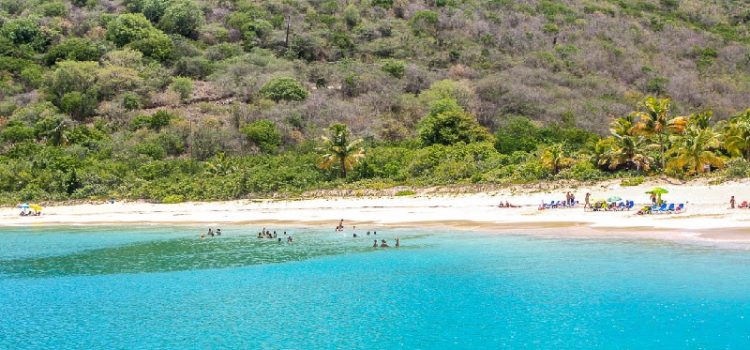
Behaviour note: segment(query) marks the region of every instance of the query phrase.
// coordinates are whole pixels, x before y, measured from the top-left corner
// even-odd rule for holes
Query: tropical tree
[[[468,113],[458,104],[456,100],[447,98],[436,101],[432,105],[430,111],[419,123],[418,128],[418,134],[423,144],[427,146],[435,144],[451,145],[460,142],[469,143],[485,141],[491,139],[491,134],[483,127],[478,123],[475,117]]]
[[[334,165],[338,165],[340,169],[340,177],[346,178],[348,170],[351,170],[364,156],[364,152],[363,148],[359,146],[362,140],[358,139],[350,142],[350,134],[346,125],[337,123],[328,128],[331,135],[322,137],[324,144],[323,150],[325,153],[319,163],[319,167],[323,169],[331,169]]]
[[[667,148],[668,136],[670,132],[675,133],[680,133],[684,132],[687,122],[685,117],[679,117],[673,118],[670,116],[671,102],[669,98],[657,98],[650,96],[645,99],[640,105],[641,111],[635,113],[639,120],[634,127],[634,131],[644,134],[656,136],[659,147],[659,165],[663,169],[666,161],[665,155]]]
[[[723,127],[724,147],[732,156],[741,156],[750,161],[750,108],[744,112],[730,119]]]
[[[237,170],[237,166],[235,160],[231,158],[226,157],[225,152],[220,152],[211,160],[206,163],[206,169],[208,173],[215,175],[224,176],[234,172]]]
[[[644,136],[635,134],[635,114],[629,114],[627,116],[615,119],[611,125],[610,131],[612,135],[604,151],[600,155],[597,163],[600,166],[605,166],[610,170],[614,170],[622,167],[639,171],[649,171],[652,167],[654,159],[649,155],[650,143]]]
[[[615,135],[613,138],[613,145],[599,157],[598,165],[603,166],[607,166],[611,171],[622,167],[639,171],[648,171],[652,168],[654,160],[648,153],[649,145],[648,140],[641,136]]]
[[[571,165],[575,160],[566,155],[562,144],[557,143],[542,149],[540,157],[543,166],[549,170],[553,175],[557,175],[562,169],[567,167]]]
[[[724,167],[724,159],[714,151],[721,146],[720,139],[721,135],[711,128],[702,128],[696,125],[690,125],[683,135],[674,135],[672,138],[672,147],[669,151],[670,159],[667,165],[667,169],[679,172],[685,171],[689,175],[702,173],[711,167]]]

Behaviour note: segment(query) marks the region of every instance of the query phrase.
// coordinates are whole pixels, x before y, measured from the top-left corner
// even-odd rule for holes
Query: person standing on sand
[[[656,205],[657,203],[657,198],[656,194],[652,193],[650,195],[650,199],[652,203],[652,205]]]
[[[735,209],[736,199],[735,201],[735,196],[731,196],[730,203],[730,205],[731,209]]]
[[[589,208],[591,208],[590,199],[591,194],[587,192],[585,196],[585,202],[584,209]]]

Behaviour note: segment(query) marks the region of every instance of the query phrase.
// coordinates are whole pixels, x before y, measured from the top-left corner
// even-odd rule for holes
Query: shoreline
[[[295,226],[334,227],[342,217],[347,228],[355,225],[365,230],[369,227],[454,229],[464,231],[511,232],[532,230],[543,231],[562,237],[574,237],[582,235],[589,237],[613,236],[654,238],[658,239],[741,243],[750,245],[750,209],[728,209],[729,196],[735,195],[738,203],[750,200],[750,181],[714,185],[698,183],[682,185],[650,183],[632,187],[623,187],[616,183],[602,183],[586,188],[561,188],[545,191],[520,193],[512,189],[483,193],[447,195],[420,195],[404,197],[378,197],[324,198],[297,200],[240,200],[221,202],[192,202],[176,204],[155,204],[139,202],[117,202],[113,204],[83,204],[46,207],[40,217],[20,217],[18,208],[0,208],[0,227],[21,226],[83,226],[140,224],[151,225],[202,225]],[[566,191],[573,191],[582,203],[585,192],[591,192],[594,199],[616,196],[636,201],[636,208],[630,211],[608,212],[585,212],[582,207],[545,210],[537,210],[538,203],[563,199]],[[645,191],[654,186],[663,186],[671,192],[664,197],[669,202],[686,203],[687,212],[679,214],[635,215],[639,206],[649,201]],[[499,208],[495,206],[502,200],[522,207],[519,208]]]

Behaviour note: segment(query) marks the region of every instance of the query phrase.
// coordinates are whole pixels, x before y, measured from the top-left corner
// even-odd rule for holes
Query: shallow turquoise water
[[[377,238],[401,237],[405,247],[373,250],[369,238],[311,230],[290,230],[296,239],[292,245],[254,238],[251,228],[225,228],[223,237],[199,241],[196,229],[173,227],[135,227],[123,228],[0,228],[0,349],[204,349],[227,348],[270,349],[474,349],[497,348],[559,349],[564,348],[659,349],[750,349],[750,252],[642,241],[558,240],[524,236],[440,232],[380,231]]]

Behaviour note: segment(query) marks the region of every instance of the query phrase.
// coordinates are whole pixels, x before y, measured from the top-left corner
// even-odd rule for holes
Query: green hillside
[[[89,1],[0,0],[0,201],[126,198],[168,201],[239,198],[280,192],[294,193],[323,188],[382,188],[391,186],[472,183],[506,184],[559,179],[591,180],[648,175],[746,177],[750,168],[750,80],[750,3],[737,0],[564,0],[423,0],[312,0],[230,1],[162,0]]]

